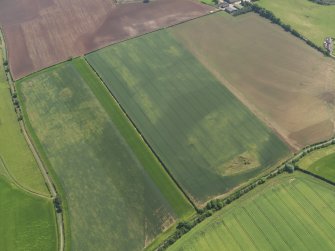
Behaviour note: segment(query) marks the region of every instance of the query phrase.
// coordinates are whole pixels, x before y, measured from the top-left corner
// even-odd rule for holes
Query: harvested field
[[[86,63],[81,58],[55,66],[30,76],[18,83],[18,89],[24,105],[26,114],[30,118],[26,121],[37,144],[41,153],[45,155],[51,168],[55,171],[64,191],[64,198],[67,202],[70,219],[71,235],[71,250],[141,250],[147,245],[160,233],[178,219],[189,216],[193,212],[191,206],[172,181],[141,139],[106,89]]]
[[[273,129],[287,142],[294,148],[298,149],[303,146],[330,138],[334,134],[335,112],[334,106],[335,96],[335,61],[325,57],[298,39],[267,20],[252,13],[236,17],[231,16],[224,13],[218,13],[176,26],[169,30],[186,47],[225,85],[246,105],[260,118]]]
[[[167,167],[178,182],[197,203],[203,203],[211,197],[225,193],[248,180],[274,164],[288,153],[286,145],[246,108],[207,70],[165,30],[162,30],[109,47],[87,55],[86,58],[99,74],[156,153]]]
[[[335,250],[335,244],[334,238],[335,232],[335,188],[323,182],[301,173],[286,175],[270,181],[229,205],[214,216],[198,225],[168,249],[170,251],[198,251],[255,250]]]
[[[31,73],[59,62],[64,61],[71,57],[81,55],[101,47],[135,36],[206,14],[212,8],[192,0],[159,0],[147,3],[116,4],[111,0],[27,0],[23,1],[15,0],[0,0],[0,23],[3,27],[8,46],[10,66],[14,79],[18,79]]]

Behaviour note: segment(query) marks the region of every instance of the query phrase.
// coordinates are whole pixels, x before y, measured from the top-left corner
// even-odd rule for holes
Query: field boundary
[[[328,3],[323,0],[307,0],[314,3],[315,3],[319,5],[329,6],[330,5],[335,5],[335,2],[331,3]]]
[[[329,210],[335,212],[325,201],[327,197],[320,196],[320,192],[329,192],[329,195],[333,195],[335,191],[333,187],[308,175],[298,172],[290,174],[285,174],[274,179],[268,182],[262,187],[252,192],[247,196],[242,198],[199,226],[178,242],[172,245],[168,250],[181,250],[185,245],[196,250],[212,250],[214,246],[218,250],[225,249],[225,244],[232,240],[226,236],[221,227],[226,223],[230,221],[229,230],[232,230],[233,240],[237,241],[237,245],[242,244],[241,249],[248,250],[247,245],[252,245],[254,240],[258,240],[259,245],[263,240],[264,244],[254,248],[256,250],[275,250],[274,246],[279,247],[278,242],[282,245],[280,249],[287,249],[297,242],[296,249],[306,250],[306,245],[312,249],[316,247],[309,246],[305,240],[314,236],[315,232],[310,232],[308,228],[316,222],[314,216],[310,212]],[[317,217],[321,216],[323,221],[328,227],[326,214],[317,212]],[[330,242],[329,248],[335,244],[327,233],[324,240]],[[318,222],[314,228],[318,231],[323,225]],[[318,247],[322,243],[316,243],[309,239],[309,243]],[[217,236],[224,238],[218,242],[220,246],[216,244]],[[294,235],[294,239],[284,235],[289,233]],[[229,244],[229,248],[233,250],[239,248]],[[310,198],[305,194],[311,191],[313,192]],[[272,241],[272,235],[269,233],[274,233],[277,235]],[[322,206],[326,206],[329,208],[319,211]],[[303,209],[302,213],[299,214],[297,208]],[[324,231],[321,231],[320,237],[324,235]],[[309,206],[309,210],[305,210],[306,206]],[[335,229],[331,225],[332,231]]]
[[[335,57],[331,54],[333,53],[329,52],[321,46],[318,45],[298,32],[298,31],[293,28],[288,24],[284,23],[271,11],[258,5],[256,4],[258,3],[251,4],[253,3],[246,3],[247,8],[248,7],[250,6],[252,11],[262,17],[266,19],[279,26],[287,32],[299,39],[305,42],[309,46],[323,54],[323,55],[334,59]]]
[[[55,186],[50,176],[48,171],[41,158],[26,129],[25,123],[24,123],[22,115],[17,112],[21,110],[19,104],[18,107],[13,106],[16,113],[17,113],[18,121],[21,131],[28,146],[37,164],[42,175],[46,185],[51,195],[51,198],[55,205],[55,200],[60,198]],[[54,211],[56,220],[56,225],[58,230],[57,233],[58,245],[58,250],[63,251],[65,250],[65,242],[63,210],[59,212]],[[11,97],[16,91],[15,85],[9,68],[5,69],[5,75],[10,89]],[[0,27],[0,37],[2,44],[2,48],[4,56],[3,60],[7,60],[7,65],[9,65],[5,39],[4,34],[2,31],[2,27]],[[2,159],[1,160],[6,170],[15,183],[17,185],[24,190],[25,190],[16,180],[8,171],[6,166]],[[38,196],[43,197],[43,196],[37,194],[31,191],[29,192]],[[4,64],[4,63],[1,59],[1,63]],[[45,198],[50,198],[48,197],[44,197]]]
[[[335,137],[334,137],[329,140],[325,141],[315,144],[313,144],[309,146],[304,148],[300,154],[297,159],[293,160],[295,161],[295,163],[310,153],[314,152],[316,150],[323,149],[321,148],[326,148],[332,145],[335,145]],[[331,185],[335,186],[335,182],[332,181],[324,177],[314,173],[305,169],[300,168],[298,165],[294,165],[296,170],[306,174],[314,177],[315,178],[319,179]]]
[[[135,129],[139,135],[158,161],[162,166],[164,170],[176,185],[178,188],[186,198],[193,208],[197,211],[199,210],[198,208],[189,196],[183,189],[170,172],[157,154],[148,142],[134,122],[126,112],[114,94],[107,88],[108,91],[122,111],[127,118]],[[106,84],[98,73],[88,61],[85,56],[83,57],[85,61],[100,80],[105,87],[107,85]]]
[[[176,185],[178,188],[184,195],[196,211],[200,211],[199,210],[191,198],[187,194],[179,184],[156,153],[148,142],[137,127],[131,118],[127,114],[114,94],[107,88],[111,95],[138,133],[153,154],[160,163],[166,172]],[[29,135],[26,129],[26,125],[24,121],[20,121],[19,123],[23,133],[30,148],[30,143],[32,148],[31,150],[33,153],[36,152],[37,157],[34,157],[41,161],[41,171],[44,177],[44,172],[46,172],[46,176],[45,178],[46,182],[52,184],[50,185],[55,191],[55,195],[51,197],[58,197],[56,187],[51,178],[49,177],[47,169],[38,153],[37,148],[34,146],[33,141]],[[84,55],[87,55],[103,49],[107,47],[111,46],[144,36],[156,32],[194,20],[214,13],[219,11],[218,9],[212,13],[205,14],[188,20],[152,31],[133,37],[111,44],[102,47]],[[326,144],[328,141],[322,143],[318,143],[304,148],[293,157],[288,160],[282,165],[274,171],[270,171],[270,175],[277,171],[284,166],[284,170],[286,168],[286,164],[293,164],[307,154],[314,150],[313,147],[318,147],[318,146]],[[335,185],[335,183],[315,174],[308,171],[295,166],[296,171],[297,170],[313,176],[313,177],[318,178],[332,185]],[[63,63],[70,60],[59,62],[59,63],[32,73],[18,80],[21,80],[32,75],[36,73],[47,69]],[[223,201],[230,198],[230,196],[233,196],[243,190],[254,182],[251,182],[239,189],[231,195],[222,200]],[[96,74],[102,83],[106,86],[105,82],[103,81],[101,77],[92,66],[86,59],[86,57],[83,57],[86,62]],[[260,181],[264,183],[263,178],[268,175],[265,175],[260,178],[255,178],[257,179],[256,184]],[[335,138],[330,140],[331,144],[335,144]],[[50,189],[48,184],[47,186],[50,192],[53,194]],[[62,220],[63,227],[64,229],[64,221]],[[306,42],[307,42],[304,38],[300,38]],[[12,79],[8,79],[8,81],[13,81]],[[11,83],[10,86],[12,88]],[[65,243],[65,236],[64,241]]]
[[[200,16],[195,17],[173,24],[159,28],[158,29],[143,33],[136,36],[129,37],[100,47],[87,53],[73,57],[71,57],[68,59],[61,61],[49,66],[30,73],[27,75],[20,78],[14,80],[15,82],[18,81],[22,80],[36,73],[53,67],[60,64],[70,61],[75,58],[82,57],[95,52],[101,50],[110,46],[116,45],[121,43],[141,37],[155,32],[173,27],[178,25],[198,19],[206,16],[214,14],[222,10],[220,10],[212,6],[210,6],[214,8],[209,13],[198,15]],[[7,40],[5,34],[6,33],[2,33],[3,41]],[[3,30],[2,26],[0,24],[0,30]],[[8,59],[8,55],[6,55],[7,57]]]
[[[59,229],[63,229],[63,249],[58,251],[64,251],[70,250],[70,242],[69,244],[70,235],[69,228],[70,230],[69,219],[67,212],[67,201],[62,188],[58,179],[57,175],[52,168],[52,166],[48,159],[48,158],[42,147],[40,142],[33,130],[27,113],[24,106],[21,106],[21,114],[24,128],[26,129],[28,139],[32,142],[33,147],[39,150],[36,150],[40,159],[44,166],[50,167],[50,170],[47,170],[47,174],[50,176],[49,172],[53,178],[52,183],[54,187],[58,197],[54,197],[53,201],[55,205],[54,210],[55,208],[55,215],[61,215],[61,220],[57,218],[58,224]],[[57,204],[61,201],[60,206],[61,204],[61,213],[56,212],[56,208],[55,199],[57,198],[58,201]],[[21,99],[21,95],[20,86],[16,90],[20,103],[23,103]]]
[[[64,63],[73,59],[81,57],[85,57],[85,56],[93,53],[106,48],[112,46],[131,40],[154,33],[158,31],[174,27],[175,26],[195,20],[204,17],[215,14],[216,13],[222,11],[213,7],[212,5],[213,9],[211,12],[189,19],[182,21],[178,22],[180,23],[173,24],[159,28],[155,30],[151,31],[135,36],[124,39],[98,48],[82,55],[71,57],[69,59],[58,62],[50,66],[41,69],[31,73],[27,75],[17,79],[15,79],[15,82],[20,81],[34,74],[45,70]],[[4,37],[4,41],[6,40],[5,36],[2,37]],[[0,27],[0,31],[2,29],[1,25]]]
[[[8,169],[6,164],[1,155],[0,156],[0,161],[2,164],[7,174],[10,182],[11,180],[17,187],[26,192],[35,196],[44,198],[49,200],[53,198],[52,197],[36,192],[30,189],[25,187],[19,183],[17,179],[12,175]]]
[[[21,129],[26,140],[33,154],[35,159],[39,166],[45,181],[50,192],[52,196],[53,201],[55,205],[54,210],[55,208],[56,219],[58,227],[59,236],[58,237],[59,241],[58,246],[59,244],[59,249],[60,251],[64,251],[65,249],[65,236],[64,231],[65,233],[64,227],[63,210],[58,211],[56,207],[56,200],[60,198],[55,186],[51,179],[51,178],[40,156],[37,151],[37,149],[34,145],[26,129],[25,124],[23,120],[19,121]]]
[[[307,146],[302,149],[292,157],[287,160],[279,166],[274,170],[260,177],[254,181],[242,187],[232,194],[222,199],[215,199],[208,202],[206,206],[198,211],[198,213],[192,220],[179,223],[174,232],[166,239],[155,247],[154,246],[154,250],[161,251],[165,250],[193,228],[207,218],[212,216],[216,212],[220,210],[234,201],[237,200],[258,186],[264,184],[268,180],[273,178],[285,172],[292,173],[296,170],[307,174],[311,176],[327,183],[331,185],[335,186],[335,183],[328,180],[322,177],[301,169],[295,165],[299,160],[315,150],[329,146],[335,144],[335,137],[332,137],[331,139],[317,143]]]
[[[221,11],[221,10],[218,9],[212,6],[210,7],[213,7],[213,10],[208,13],[189,19],[182,21],[181,21],[177,23],[162,27],[158,29],[151,31],[135,36],[124,39],[108,45],[105,45],[101,47],[83,55],[84,56],[88,55],[93,53],[104,49],[108,47],[112,46],[132,40],[148,35],[152,33],[153,33],[180,25],[181,24],[185,23],[198,19],[214,14]],[[52,67],[51,65],[50,67]]]
[[[297,166],[298,167],[295,167],[296,170],[311,176],[315,178],[323,181],[331,185],[335,186],[335,182],[332,181],[326,178],[316,174],[307,170],[303,169],[301,169],[301,168]]]

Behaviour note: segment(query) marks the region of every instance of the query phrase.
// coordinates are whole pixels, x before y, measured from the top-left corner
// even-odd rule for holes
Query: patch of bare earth
[[[146,3],[117,4],[112,0],[26,0],[22,1],[16,0],[0,0],[0,23],[3,27],[8,46],[10,67],[15,80],[38,70],[66,60],[71,57],[79,56],[110,44],[175,24],[206,14],[213,8],[191,0],[157,0]]]
[[[255,14],[251,14],[235,17],[222,14],[212,15],[186,23],[170,29],[177,39],[193,52],[196,57],[229,89],[248,107],[294,149],[329,138],[334,134],[335,108],[334,104],[335,90],[335,61],[325,57],[321,54],[290,34],[284,31],[278,26],[271,23]]]

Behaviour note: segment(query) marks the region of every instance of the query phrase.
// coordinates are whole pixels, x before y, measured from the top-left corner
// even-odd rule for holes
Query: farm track
[[[22,119],[19,123],[24,136],[29,146],[40,169],[48,188],[51,194],[53,199],[54,199],[59,196],[50,176],[39,155],[28,134],[24,123]],[[58,237],[59,241],[59,251],[64,251],[65,249],[65,240],[64,221],[63,214],[62,212],[60,213],[56,213],[56,218],[58,227],[59,235]]]
[[[46,167],[44,166],[43,162],[38,153],[34,145],[31,140],[27,131],[23,120],[19,120],[19,125],[22,133],[36,161],[44,179],[48,189],[51,195],[51,198],[38,193],[24,187],[16,180],[14,176],[11,175],[3,160],[1,160],[5,169],[7,173],[16,185],[23,190],[33,195],[41,197],[45,199],[54,199],[59,196]],[[55,213],[58,227],[58,238],[59,242],[58,246],[60,251],[65,251],[65,236],[64,225],[63,212],[59,213]],[[3,56],[4,56],[4,60],[8,60],[8,57],[4,37],[0,26],[0,37],[1,43],[0,48],[4,51]],[[14,83],[10,74],[9,71],[6,75],[10,89],[12,93],[15,89]]]
[[[51,199],[52,197],[45,195],[41,193],[39,193],[27,188],[20,184],[20,183],[10,172],[7,167],[7,166],[4,161],[2,157],[0,155],[0,160],[5,170],[6,174],[7,174],[9,179],[19,188],[24,191],[35,196],[41,197],[45,199]]]

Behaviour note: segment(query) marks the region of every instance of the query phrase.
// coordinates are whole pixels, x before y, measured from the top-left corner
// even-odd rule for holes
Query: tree
[[[295,166],[292,164],[288,164],[290,163],[286,164],[286,166],[285,167],[287,172],[292,173],[295,171]]]
[[[57,196],[58,197],[55,197],[53,201],[54,205],[55,208],[57,213],[61,213],[62,211],[61,199]]]

